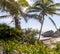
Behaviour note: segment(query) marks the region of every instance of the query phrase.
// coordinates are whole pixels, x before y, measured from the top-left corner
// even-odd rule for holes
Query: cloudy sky
[[[27,24],[24,20],[23,18],[21,21],[21,27],[24,28],[31,28],[36,29],[40,29],[40,23],[36,20],[32,19],[28,20]],[[46,16],[43,27],[43,32],[44,32],[48,30],[54,30],[55,31],[56,30],[54,26],[53,25],[50,20],[49,21],[47,17]],[[55,14],[52,18],[55,22],[58,28],[60,28],[60,16],[57,16]],[[10,23],[12,19],[10,18],[6,19],[0,19],[0,23],[6,23],[12,26],[14,26],[13,23],[9,24]],[[30,3],[28,4],[32,4],[33,1],[31,0],[26,0]],[[58,1],[60,4],[60,0],[54,0],[56,4]],[[3,14],[2,12],[0,15]]]

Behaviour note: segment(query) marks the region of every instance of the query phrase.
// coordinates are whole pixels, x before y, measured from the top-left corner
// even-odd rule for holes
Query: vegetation
[[[5,53],[7,53],[9,52],[9,50],[16,49],[14,47],[16,47],[14,45],[20,43],[19,44],[29,43],[30,44],[34,44],[37,39],[36,39],[34,35],[36,34],[34,32],[36,31],[32,32],[34,31],[32,30],[29,31],[28,29],[26,32],[24,32],[21,30],[16,29],[18,28],[12,28],[9,26],[5,24],[0,24],[0,41],[3,45],[5,52],[6,51]],[[27,33],[27,31],[28,31],[30,32]],[[13,47],[13,48],[9,48],[10,47],[12,47]],[[19,45],[16,46],[17,48],[18,46]],[[6,49],[4,48],[8,48],[8,49]],[[18,43],[16,43],[17,41]],[[15,43],[16,44],[14,44],[14,43]],[[13,45],[13,46],[12,46],[12,45]]]
[[[0,40],[8,41],[9,40],[14,40],[15,39],[22,43],[27,42],[31,43],[32,44],[36,41],[35,34],[36,36],[36,32],[33,30],[27,30],[24,32],[21,30],[16,29],[18,28],[12,28],[9,26],[5,24],[0,24]],[[35,32],[35,33],[34,34],[34,32]]]
[[[45,44],[43,44],[45,43],[40,41],[40,37],[41,33],[45,18],[47,18],[44,16],[47,16],[51,21],[54,25],[57,30],[57,27],[55,23],[50,16],[55,15],[53,14],[58,15],[60,15],[60,13],[55,12],[58,11],[60,11],[60,9],[59,10],[58,5],[60,7],[60,3],[56,3],[56,4],[52,1],[54,0],[36,0],[34,4],[31,6],[29,4],[26,0],[16,0],[18,1],[12,0],[0,0],[0,10],[3,10],[0,12],[4,12],[4,10],[7,14],[8,12],[8,15],[1,15],[0,18],[10,17],[10,16],[14,19],[15,25],[15,27],[11,27],[5,24],[0,24],[0,47],[3,47],[1,48],[0,49],[2,49],[2,53],[5,54],[60,54],[60,42],[54,43],[50,40],[52,43],[51,45]],[[27,18],[34,18],[38,20],[40,20],[38,21],[42,24],[41,25],[40,31],[31,29],[21,29],[19,18],[19,17],[23,18],[22,17],[26,20],[24,21],[27,21]],[[54,32],[51,30],[49,31],[48,31],[42,35],[46,34],[45,35],[45,36],[49,36],[53,35]],[[27,13],[22,10],[24,8],[25,8],[28,7],[27,12]],[[58,29],[55,33],[59,34],[60,36],[60,29]],[[37,34],[39,34],[39,39],[36,38]],[[52,44],[54,46],[52,49]]]
[[[9,40],[13,38],[17,38],[18,40],[18,37],[22,37],[23,32],[22,31],[15,28],[11,28],[8,26],[4,24],[0,24],[0,41],[1,39],[4,40]]]
[[[15,49],[16,50],[15,53],[18,54],[23,54],[21,53],[28,54],[41,54],[39,53],[43,54],[47,54],[50,53],[50,48],[47,46],[43,46],[45,45],[35,42],[35,44],[34,45],[28,44],[30,43],[20,44],[13,42],[9,41],[11,42],[7,42],[9,43],[3,47],[7,47],[5,49],[10,53],[12,53],[13,50],[13,53]],[[14,46],[13,47],[13,48],[10,47]],[[14,44],[13,45],[13,43],[14,43]],[[48,51],[48,49],[49,49],[49,50]]]
[[[30,43],[30,44],[34,44],[37,39],[36,36],[39,32],[38,30],[29,29],[25,30],[24,34],[25,38],[25,40],[23,41]]]
[[[7,41],[9,42],[4,45],[3,44],[3,48],[10,54],[14,54],[12,53],[17,54],[23,54],[21,53],[28,54],[60,54],[60,47],[59,49],[60,45],[60,41],[59,44],[58,42],[55,48],[51,48],[51,46],[46,45],[42,44],[39,42],[35,41],[35,43],[33,45],[28,43],[21,44],[17,41],[16,40],[14,41]]]
[[[0,18],[8,17],[12,16],[13,20],[15,23],[15,27],[19,29],[21,29],[19,18],[19,17],[23,16],[24,18],[24,14],[22,10],[22,7],[27,6],[29,4],[25,1],[27,0],[21,1],[23,0],[19,0],[19,4],[18,2],[15,2],[15,0],[0,0],[0,7],[2,10],[7,12],[8,13],[10,14],[6,15],[2,15]],[[22,4],[23,2],[23,6]],[[25,6],[25,4],[26,4],[26,5]]]
[[[44,54],[51,54],[49,53],[55,54],[59,54],[60,52],[60,42],[57,42],[56,47],[52,48],[50,47],[52,46],[46,45],[44,44],[39,41],[35,38],[36,33],[38,33],[38,31],[33,30],[29,29],[24,31],[19,30],[15,28],[12,28],[4,24],[0,24],[0,38],[1,48],[2,46],[4,50],[3,53],[10,54],[14,54],[12,53],[17,54],[23,54],[21,53],[28,54],[41,54],[39,53]]]
[[[33,12],[33,14],[35,14],[34,12],[39,13],[39,14],[36,14],[37,15],[37,17],[35,17],[34,19],[37,19],[41,23],[40,33],[39,33],[39,40],[40,40],[40,36],[42,31],[42,27],[43,27],[44,21],[45,20],[46,16],[49,18],[57,30],[57,27],[54,21],[53,20],[50,16],[53,16],[53,15],[60,15],[60,13],[57,13],[56,11],[60,11],[60,9],[58,7],[60,6],[60,3],[57,3],[56,4],[53,2],[53,0],[38,0],[33,4],[32,7],[30,7],[28,8],[28,11],[27,11],[28,13],[32,13]],[[34,16],[35,16],[35,15]]]

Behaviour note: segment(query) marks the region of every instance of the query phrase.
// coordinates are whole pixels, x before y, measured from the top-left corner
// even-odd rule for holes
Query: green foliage
[[[60,42],[57,42],[56,44],[56,48],[55,46],[54,51],[58,54],[60,54]]]
[[[28,4],[24,2],[27,2],[24,0],[25,1],[21,0],[21,2],[19,4],[17,1],[13,0],[0,0],[0,7],[2,10],[7,12],[8,14],[9,12],[8,16],[4,15],[3,14],[0,18],[3,17],[7,17],[12,16],[13,19],[15,23],[15,27],[19,29],[21,29],[19,22],[19,17],[17,16],[23,16],[24,15],[22,9],[21,11],[22,6],[21,3],[23,3]]]
[[[9,53],[16,49],[17,45],[18,46],[17,42],[19,42],[17,40],[13,40],[13,41],[4,42],[3,49],[4,47],[4,51],[5,50]]]
[[[4,45],[2,45],[4,49],[4,51],[5,49],[7,53],[12,54],[60,54],[60,47],[59,49],[60,45],[60,41],[56,46],[57,47],[52,48],[50,46],[46,45],[45,45],[37,41],[35,41],[34,45],[31,44],[27,42],[23,44],[22,44],[16,40],[11,41],[13,40],[9,40],[8,42],[4,42],[3,40]]]
[[[15,28],[11,28],[8,26],[4,24],[0,24],[0,39],[5,40],[9,40],[13,38],[16,38],[17,39],[22,36],[23,32],[22,31]]]
[[[39,53],[44,54],[49,54],[50,52],[50,48],[49,47],[44,45],[45,44],[41,44],[36,41],[34,45],[27,43],[23,44],[19,44],[19,43],[20,42],[10,41],[4,45],[4,49],[9,53],[14,52],[14,50],[16,54],[23,54],[21,53],[28,54],[41,54]]]
[[[32,44],[25,42],[27,43],[22,44],[19,42],[15,40],[13,41],[7,41],[9,42],[4,44],[6,45],[3,46],[6,51],[11,54],[15,53],[16,54],[60,54],[60,47],[59,49],[60,45],[60,42],[57,43],[56,47],[52,48],[50,46],[46,45],[43,44],[37,41],[36,40],[33,46]]]
[[[12,28],[4,24],[0,24],[0,40],[2,40],[6,41],[15,39],[21,42],[22,43],[28,42],[29,43],[34,44],[34,43],[36,40],[35,35],[37,34],[36,31],[32,30],[27,30],[24,32],[21,30],[16,29],[18,28]]]
[[[35,44],[33,43],[37,40],[35,36],[38,34],[38,30],[28,29],[26,29],[24,33],[25,39],[24,37],[25,40],[23,41],[28,42],[31,44]]]
[[[13,0],[0,0],[0,8],[2,8],[7,11],[12,15],[14,15],[18,14],[19,7],[18,3]]]
[[[51,47],[51,46],[43,44],[37,40],[36,41],[35,35],[39,32],[37,32],[34,30],[29,29],[24,31],[26,32],[24,32],[21,30],[15,29],[17,28],[12,28],[4,24],[0,24],[0,44],[6,52],[6,53],[13,54],[60,54],[60,42],[58,42],[56,43],[56,47],[52,48]]]

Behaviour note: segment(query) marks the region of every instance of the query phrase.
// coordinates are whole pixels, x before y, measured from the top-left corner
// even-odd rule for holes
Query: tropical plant
[[[50,16],[56,15],[60,15],[60,13],[57,13],[57,11],[60,11],[60,9],[58,8],[60,5],[60,3],[54,3],[53,0],[38,0],[31,6],[33,7],[30,7],[26,10],[29,10],[26,12],[30,14],[31,13],[35,14],[33,13],[39,13],[37,14],[36,15],[38,17],[33,17],[38,20],[40,20],[38,21],[42,24],[41,25],[39,36],[39,40],[40,40],[40,36],[42,31],[42,26],[43,28],[44,21],[46,17],[47,16],[51,21],[54,25],[57,30],[57,27],[55,23],[51,17]],[[35,16],[35,15],[34,15],[34,16]]]
[[[21,28],[19,20],[19,15],[22,16],[23,16],[23,13],[21,9],[22,5],[21,6],[22,2],[25,7],[28,3],[27,4],[26,0],[22,1],[23,0],[18,1],[21,3],[19,3],[14,0],[0,0],[0,8],[5,11],[9,13],[9,16],[13,16],[11,17],[14,18],[15,26],[16,28],[21,29]],[[0,18],[3,17],[7,17],[6,14],[5,16],[1,16]],[[26,5],[25,6],[25,4],[26,4]]]
[[[23,54],[50,54],[50,47],[46,46],[43,44],[39,43],[36,41],[34,45],[32,45],[28,43],[22,44],[17,47],[17,51],[19,52],[19,54],[25,53]]]
[[[4,45],[2,45],[4,49],[4,51],[5,49],[7,53],[5,54],[23,54],[21,53],[28,54],[41,54],[39,53],[44,54],[49,54],[51,49],[49,49],[51,48],[43,44],[41,44],[41,43],[36,41],[34,45],[30,44],[31,43],[19,44],[21,43],[15,40],[11,41],[11,40],[6,43],[4,41]]]
[[[5,53],[8,54],[18,54],[16,51],[17,46],[18,47],[19,42],[16,40],[12,40],[14,41],[10,40],[6,42],[3,41],[4,44],[2,46],[4,50],[5,51],[7,51],[2,53],[5,54]]]
[[[0,24],[0,42],[3,44],[1,45],[5,47],[3,48],[7,48],[9,49],[8,50],[8,51],[13,49],[11,48],[9,48],[8,47],[12,47],[10,46],[14,43],[11,44],[11,43],[12,42],[8,43],[10,41],[15,41],[16,40],[21,42],[21,40],[23,40],[22,36],[23,38],[23,34],[22,30],[18,30],[17,28],[12,28],[4,24]],[[3,49],[5,50],[4,51],[3,50],[4,54],[6,53],[7,54],[7,52],[8,54],[7,49]],[[9,43],[10,45],[8,45]],[[6,45],[6,47],[4,46]]]
[[[0,40],[2,40],[6,41],[14,39],[19,40],[17,39],[22,38],[23,34],[23,31],[21,30],[16,29],[18,28],[12,28],[4,24],[0,24]]]
[[[56,47],[53,48],[54,54],[60,54],[60,42],[59,40],[56,44]]]
[[[25,42],[27,43],[22,44],[19,42],[15,40],[11,41],[12,40],[9,41],[3,45],[3,47],[7,52],[7,54],[23,54],[21,53],[28,54],[60,54],[60,42],[57,42],[56,47],[52,48],[50,47],[52,46],[46,45],[45,45],[39,42],[40,41],[35,41],[35,43],[33,45],[29,43]]]
[[[36,37],[38,33],[38,30],[34,30],[29,28],[27,29],[25,29],[24,33],[25,39],[24,37],[24,41],[30,43],[30,44],[34,44],[37,39]]]

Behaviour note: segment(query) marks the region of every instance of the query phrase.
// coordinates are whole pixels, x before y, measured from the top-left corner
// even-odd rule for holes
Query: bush
[[[28,30],[24,32],[21,30],[16,29],[18,28],[12,28],[7,25],[3,24],[0,24],[0,40],[2,40],[6,41],[15,39],[21,42],[22,43],[29,42],[27,43],[33,44],[34,44],[34,42],[36,41],[35,34],[36,36],[36,32],[33,30]]]
[[[37,30],[30,29],[26,29],[24,33],[25,39],[24,37],[24,42],[27,42],[31,44],[34,44],[36,40],[37,40],[35,36],[39,33],[38,32]]]
[[[60,50],[59,46],[60,48],[60,43],[57,44],[55,48],[52,48],[47,45],[45,45],[37,41],[35,41],[34,45],[31,44],[27,42],[23,44],[22,44],[16,40],[12,41],[10,39],[10,42],[9,40],[7,44],[6,42],[3,46],[6,51],[10,54],[60,54]]]
[[[20,44],[19,42],[13,41],[8,41],[8,43],[4,45],[4,48],[7,52],[13,54],[11,53],[20,54],[50,54],[50,49],[51,51],[50,47],[47,46],[43,44],[39,43],[38,43],[36,40],[34,45],[33,45],[29,43],[26,42],[25,44]]]
[[[5,41],[7,40],[11,40],[10,39],[14,38],[18,39],[20,37],[21,38],[23,34],[22,30],[19,30],[15,28],[12,28],[4,24],[0,24],[0,41],[1,39]]]
[[[10,54],[60,54],[60,42],[57,42],[56,47],[54,48],[52,48],[39,42],[40,41],[36,40],[35,35],[36,35],[35,31],[31,30],[29,30],[26,32],[27,31],[23,32],[22,30],[15,29],[17,28],[12,28],[4,24],[0,24],[0,44],[3,43],[3,45],[2,45],[6,53],[7,54],[7,53]],[[21,44],[22,43],[24,44]]]
[[[56,54],[60,54],[60,44],[59,40],[56,44],[56,47],[54,48],[53,49]]]

